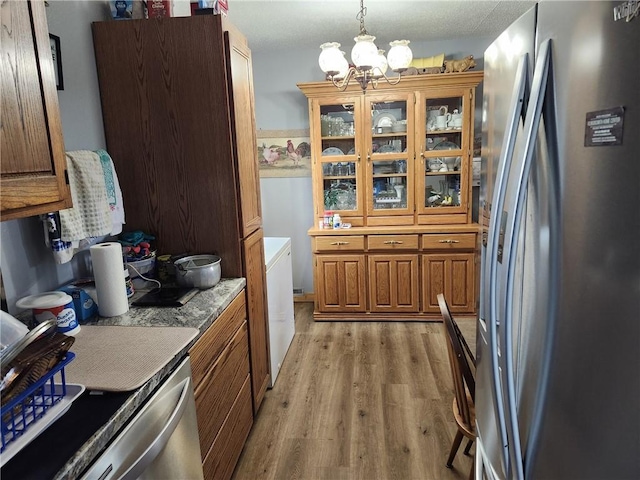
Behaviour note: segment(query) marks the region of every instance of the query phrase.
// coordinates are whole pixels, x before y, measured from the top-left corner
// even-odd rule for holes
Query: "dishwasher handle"
[[[136,480],[157,457],[164,448],[180,422],[186,408],[188,396],[191,386],[191,379],[187,378],[174,387],[174,389],[182,388],[181,394],[175,407],[169,419],[161,431],[140,456],[122,476],[120,480]]]

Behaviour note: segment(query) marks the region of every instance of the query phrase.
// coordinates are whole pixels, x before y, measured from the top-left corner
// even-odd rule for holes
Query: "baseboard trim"
[[[294,302],[297,303],[305,303],[309,302],[311,303],[315,302],[315,297],[314,293],[304,293],[306,294],[298,295],[294,295]]]

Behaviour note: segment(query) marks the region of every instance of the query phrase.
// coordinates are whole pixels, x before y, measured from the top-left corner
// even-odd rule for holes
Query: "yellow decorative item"
[[[423,58],[414,58],[410,64],[411,67],[415,67],[417,69],[428,68],[441,67],[443,66],[445,54],[443,53],[434,56]]]

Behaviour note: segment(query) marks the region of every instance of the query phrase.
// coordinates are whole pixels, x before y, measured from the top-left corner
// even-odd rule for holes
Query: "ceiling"
[[[390,40],[407,39],[413,42],[456,39],[463,37],[496,37],[511,23],[536,3],[532,1],[425,0],[421,1],[381,0],[365,0],[366,13],[365,26],[368,32],[377,37],[376,44],[382,49]],[[329,41],[339,41],[346,50],[353,46],[353,38],[359,33],[359,21],[356,16],[360,8],[359,0],[325,0],[321,1],[307,0],[229,0],[229,18],[246,36],[252,50],[284,50],[288,48],[318,48],[320,44]]]

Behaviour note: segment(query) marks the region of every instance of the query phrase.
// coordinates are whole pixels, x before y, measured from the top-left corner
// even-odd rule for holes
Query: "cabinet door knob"
[[[361,156],[359,152],[358,151],[357,158],[357,162],[359,163],[361,159]]]
[[[444,240],[440,240],[439,243],[450,244],[459,243],[459,241],[457,240],[453,240],[448,239]]]
[[[335,242],[331,242],[331,245],[341,246],[342,245],[347,245],[350,243],[348,242],[341,241],[337,241]]]
[[[403,244],[403,242],[401,241],[394,240],[390,240],[388,241],[384,241],[384,244],[389,245],[396,245]]]
[[[367,151],[367,161],[370,161],[371,160],[371,156],[368,150]]]

